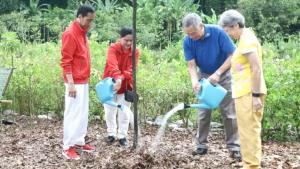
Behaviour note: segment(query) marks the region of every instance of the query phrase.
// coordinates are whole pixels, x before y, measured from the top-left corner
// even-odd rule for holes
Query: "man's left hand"
[[[208,80],[213,84],[215,84],[219,82],[220,78],[219,74],[218,76],[217,73],[214,73],[210,76],[209,76]]]

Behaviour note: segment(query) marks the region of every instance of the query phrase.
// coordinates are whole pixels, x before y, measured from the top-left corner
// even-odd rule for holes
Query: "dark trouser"
[[[225,137],[227,148],[231,151],[239,151],[240,149],[238,132],[236,116],[234,105],[234,102],[232,98],[231,89],[231,76],[229,71],[226,72],[221,75],[220,79],[219,84],[225,88],[228,92],[224,99],[221,103],[220,105],[220,109],[224,126],[226,137]],[[196,139],[197,139],[197,148],[208,148],[207,144],[208,142],[207,138],[209,132],[211,119],[211,115],[212,111],[208,109],[200,109],[198,113],[198,127]],[[201,73],[201,78],[207,78],[210,76],[207,74]]]

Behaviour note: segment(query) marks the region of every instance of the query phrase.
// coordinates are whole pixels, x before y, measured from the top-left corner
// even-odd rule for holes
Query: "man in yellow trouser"
[[[232,93],[235,103],[240,141],[243,164],[243,168],[248,169],[257,169],[261,168],[262,147],[261,144],[261,123],[263,114],[264,102],[267,91],[262,69],[262,48],[257,38],[252,30],[245,27],[245,19],[237,10],[227,10],[220,16],[219,24],[230,36],[238,41],[237,48],[232,57],[231,62],[232,84]]]

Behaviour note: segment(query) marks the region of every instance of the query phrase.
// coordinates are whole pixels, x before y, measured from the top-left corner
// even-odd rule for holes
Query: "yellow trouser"
[[[244,96],[239,97],[234,99],[235,100],[235,104],[238,126],[238,130],[240,138],[240,144],[243,163],[243,169],[258,169],[262,167],[260,167],[262,154],[261,137],[261,124],[263,113],[263,108],[257,110],[253,109],[252,100],[252,95],[251,93]],[[261,100],[264,108],[265,96],[261,96]]]

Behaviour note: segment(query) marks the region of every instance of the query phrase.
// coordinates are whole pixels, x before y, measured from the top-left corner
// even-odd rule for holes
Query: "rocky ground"
[[[130,146],[126,148],[119,147],[117,142],[112,145],[105,144],[105,125],[95,121],[90,123],[88,131],[87,142],[96,146],[97,150],[94,154],[81,153],[81,159],[77,161],[70,161],[63,158],[62,153],[62,120],[50,120],[34,119],[22,116],[17,118],[17,124],[9,125],[0,124],[0,168],[6,169],[29,168],[42,168],[46,169],[51,168],[73,168],[84,168],[133,169],[144,169],[148,168],[159,169],[183,168],[218,169],[242,168],[240,163],[230,158],[227,150],[224,145],[223,130],[213,130],[209,138],[210,144],[210,148],[208,154],[204,156],[192,156],[191,153],[195,146],[194,136],[195,130],[175,131],[167,130],[163,139],[157,148],[157,152],[153,152],[150,148],[158,128],[154,126],[140,126],[141,131],[140,135],[138,148],[134,150],[131,148],[132,142],[132,131],[129,135],[129,140]],[[300,169],[300,144],[294,143],[285,143],[265,142],[263,145],[263,168],[270,169],[279,169],[283,168],[292,169]]]

